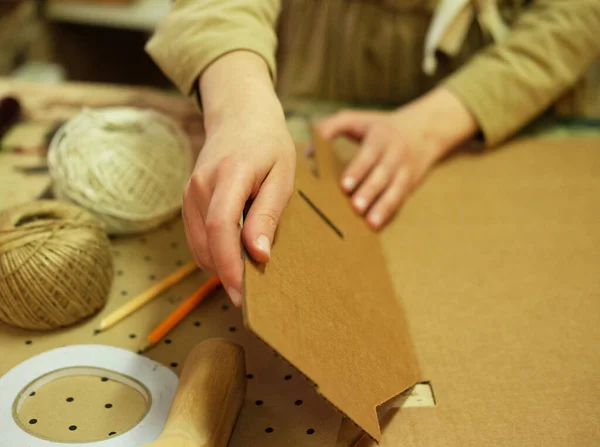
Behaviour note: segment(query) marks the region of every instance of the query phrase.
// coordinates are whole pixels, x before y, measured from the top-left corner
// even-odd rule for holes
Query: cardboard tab
[[[318,179],[299,162],[294,193],[282,218],[272,249],[270,262],[265,265],[255,263],[247,257],[245,263],[244,315],[248,328],[314,383],[320,394],[372,438],[379,441],[381,433],[376,408],[420,381],[420,374],[402,307],[395,294],[378,237],[351,208],[348,198],[339,187],[339,177],[332,146],[314,133],[319,174]]]

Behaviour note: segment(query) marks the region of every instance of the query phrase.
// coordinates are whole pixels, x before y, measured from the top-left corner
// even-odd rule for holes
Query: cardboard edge
[[[381,438],[381,428],[380,419],[377,412],[377,406],[372,409],[377,422],[377,432],[373,435],[367,431],[358,424],[347,414],[337,406],[323,394],[320,391],[320,386],[302,371],[292,362],[266,341],[256,332],[252,328],[247,317],[246,307],[244,307],[242,312],[244,325],[253,336],[270,349],[279,357],[283,360],[295,370],[316,390],[320,397],[330,404],[329,405],[343,417],[349,421],[365,435],[378,444]],[[243,302],[245,302],[245,286],[244,288]],[[404,390],[395,395],[396,397],[406,390]]]

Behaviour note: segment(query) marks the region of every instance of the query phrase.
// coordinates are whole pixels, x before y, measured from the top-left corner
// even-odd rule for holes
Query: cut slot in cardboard
[[[381,433],[376,409],[420,380],[420,372],[401,304],[395,293],[378,237],[352,209],[338,182],[340,169],[331,145],[314,132],[319,178],[299,162],[294,192],[280,222],[273,246],[271,259],[268,264],[257,264],[246,255],[245,266],[244,313],[246,324],[251,331],[313,382],[320,394],[372,438],[379,441]]]

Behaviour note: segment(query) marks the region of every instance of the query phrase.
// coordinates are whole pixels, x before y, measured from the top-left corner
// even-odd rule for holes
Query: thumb
[[[358,140],[362,139],[366,132],[370,123],[374,118],[372,113],[368,112],[348,110],[344,110],[333,115],[321,121],[316,125],[317,129],[326,140],[331,140],[342,135]]]
[[[242,234],[244,244],[250,255],[255,261],[265,263],[270,259],[270,250],[279,221],[290,199],[293,189],[293,169],[289,175],[283,172],[276,172],[274,168],[262,185],[248,212],[243,225]]]

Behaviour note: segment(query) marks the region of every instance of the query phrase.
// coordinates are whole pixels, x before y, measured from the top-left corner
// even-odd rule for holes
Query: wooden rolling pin
[[[245,361],[243,349],[235,343],[221,339],[210,339],[201,343],[193,349],[186,361],[164,430],[157,440],[145,447],[227,447],[245,396],[246,386]]]

